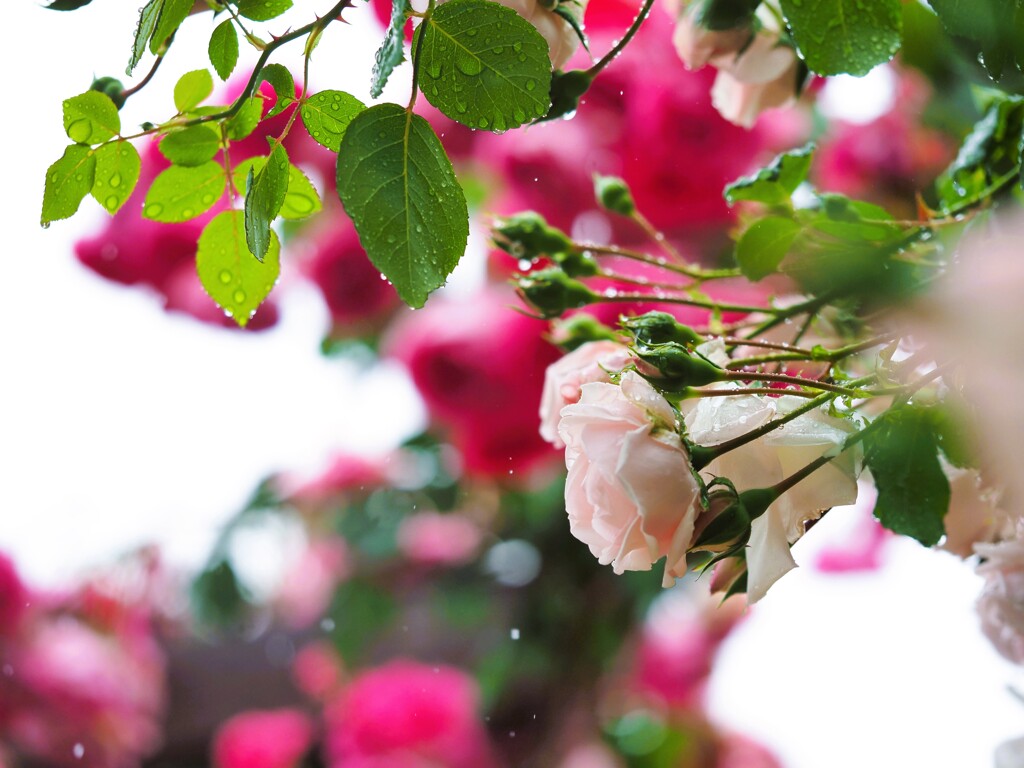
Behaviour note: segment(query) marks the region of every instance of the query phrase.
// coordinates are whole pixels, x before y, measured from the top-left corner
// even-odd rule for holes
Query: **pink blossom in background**
[[[514,311],[517,300],[511,292],[491,288],[465,300],[448,300],[436,296],[424,309],[402,315],[392,327],[383,345],[385,353],[405,364],[433,419],[449,428],[452,441],[462,454],[466,473],[491,476],[527,470],[556,456],[537,434],[537,414],[545,368],[558,357],[558,350],[546,341],[547,323]]]
[[[320,232],[313,241],[310,256],[301,267],[306,277],[318,287],[327,305],[336,333],[340,335],[349,335],[369,332],[388,317],[399,304],[399,298],[393,286],[382,278],[379,270],[369,260],[349,219],[340,211],[332,216],[332,224],[328,230]]]
[[[290,502],[300,507],[318,507],[338,501],[345,495],[351,493],[367,493],[385,481],[384,469],[380,461],[373,460],[351,453],[341,453],[332,458],[323,472],[311,479],[303,479],[286,475],[277,479],[278,490]]]
[[[329,768],[493,768],[496,764],[478,713],[478,694],[475,682],[465,673],[452,667],[428,665],[406,660],[395,660],[359,674],[334,702],[325,709],[325,756]]]
[[[10,634],[18,628],[22,617],[30,606],[32,599],[31,594],[22,581],[11,558],[0,551],[0,637]]]
[[[738,734],[728,734],[720,741],[718,756],[715,768],[782,768],[782,763],[765,747],[745,736]]]
[[[255,710],[236,715],[220,726],[213,740],[211,757],[214,768],[295,768],[310,748],[314,734],[314,726],[311,718],[299,710],[291,709]]]
[[[348,577],[352,569],[352,560],[346,540],[341,537],[332,537],[312,541],[303,553],[290,568],[282,580],[280,588],[273,601],[278,612],[288,626],[294,629],[303,629],[319,621],[331,603],[337,585]]]
[[[303,646],[297,653],[292,666],[292,677],[299,690],[315,701],[325,701],[332,697],[340,690],[344,672],[342,660],[332,645],[325,641],[316,641]]]
[[[421,512],[409,516],[402,520],[397,533],[398,549],[411,561],[426,565],[453,566],[469,562],[478,550],[483,534],[479,526],[466,516],[458,513]]]
[[[199,321],[231,330],[238,329],[237,325],[208,295],[200,282],[194,262],[190,260],[178,266],[166,279],[161,286],[164,297],[164,309],[169,312],[179,312],[190,316]],[[275,327],[281,314],[275,300],[266,300],[259,306],[244,329],[250,331],[260,331]]]
[[[842,542],[833,543],[819,551],[815,564],[817,570],[827,573],[853,573],[877,570],[883,563],[885,546],[893,534],[880,524],[872,513],[878,492],[871,486],[865,486],[861,491],[858,502],[849,512],[857,517],[855,525]],[[838,510],[830,514],[839,514]]]

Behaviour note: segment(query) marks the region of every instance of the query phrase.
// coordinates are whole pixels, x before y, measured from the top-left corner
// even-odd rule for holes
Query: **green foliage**
[[[569,252],[573,250],[573,242],[564,232],[548,224],[542,215],[534,211],[524,211],[498,221],[493,228],[495,244],[503,250],[518,259],[537,259],[543,256]]]
[[[725,187],[724,194],[726,200],[731,206],[740,201],[753,201],[771,205],[788,205],[792,194],[807,177],[815,145],[810,143],[802,147],[780,154],[767,166],[750,176],[743,177]]]
[[[570,309],[577,309],[598,301],[597,295],[583,283],[570,277],[559,266],[546,269],[533,271],[518,278],[516,282],[521,297],[544,318],[554,318],[560,316]]]
[[[276,102],[273,108],[267,113],[266,117],[271,118],[282,112],[290,105],[295,102],[295,83],[290,71],[281,64],[271,64],[264,67],[260,73],[260,83],[266,81],[273,87],[276,97]]]
[[[1018,0],[934,0],[930,4],[950,34],[973,41],[977,44],[983,64],[994,79],[1000,79],[1006,67],[1015,63],[1019,69],[1024,63],[1024,10]]]
[[[219,559],[202,571],[193,582],[190,591],[190,602],[192,611],[201,625],[208,626],[221,626],[230,624],[242,618],[249,605],[248,599],[230,563],[223,559]]]
[[[221,147],[221,138],[218,129],[209,124],[199,124],[166,135],[159,145],[160,151],[172,164],[191,167],[201,165],[210,161],[216,156]]]
[[[178,28],[188,15],[194,4],[194,0],[162,0],[160,14],[149,43],[150,51],[155,54],[160,54],[165,50],[169,40],[176,32]]]
[[[292,0],[238,0],[237,7],[239,15],[255,21],[267,21],[279,16],[292,7]]]
[[[195,167],[172,166],[157,176],[147,193],[142,216],[157,221],[171,223],[189,220],[209,210],[224,191],[226,180],[224,167],[214,160]]]
[[[430,292],[443,284],[462,256],[468,239],[468,208],[450,163],[439,140],[426,121],[394,104],[382,104],[363,111],[351,121],[342,143],[337,172],[337,187],[341,201],[354,223],[362,244],[372,262],[392,283],[402,300],[414,307],[422,306]]]
[[[67,218],[75,214],[82,200],[92,189],[94,183],[96,164],[95,153],[88,147],[77,143],[67,147],[62,157],[48,168],[46,176],[41,216],[41,223],[44,227],[52,221]]]
[[[129,63],[125,72],[130,76],[144,54],[148,43],[151,38],[162,8],[163,0],[151,0],[139,11],[139,20],[137,24]]]
[[[417,30],[420,61],[420,87],[428,101],[449,117],[468,126],[502,132],[544,116],[550,105],[551,70],[547,43],[532,25],[514,11],[489,0],[452,0],[437,8]]]
[[[623,329],[632,334],[638,343],[645,344],[660,344],[668,342],[674,342],[689,347],[693,347],[705,341],[705,337],[697,333],[689,326],[682,324],[670,313],[659,311],[650,311],[638,316],[620,319]]]
[[[54,0],[49,5],[43,6],[49,10],[62,11],[71,11],[76,10],[89,4],[92,0]]]
[[[185,113],[191,111],[210,95],[213,89],[213,80],[208,70],[202,69],[188,72],[181,76],[174,88],[174,103],[180,113]]]
[[[864,438],[865,462],[873,476],[879,492],[874,514],[887,529],[913,537],[926,546],[935,546],[944,534],[943,520],[949,505],[950,487],[938,459],[939,444],[932,417],[927,409],[911,405],[893,407],[878,417]]]
[[[246,243],[245,214],[239,210],[228,210],[220,213],[205,227],[199,239],[196,259],[197,271],[205,291],[243,328],[271,290],[279,275],[279,243],[276,233],[271,231],[268,249],[262,261],[258,261]]]
[[[372,73],[370,93],[373,98],[379,98],[392,72],[404,59],[404,32],[409,6],[408,0],[392,0],[392,12],[389,25],[383,41],[376,54]]]
[[[232,140],[240,140],[246,138],[255,130],[262,118],[263,99],[259,97],[253,97],[246,100],[235,115],[225,122],[225,130],[228,138]]]
[[[745,277],[755,282],[777,271],[780,264],[792,245],[800,229],[800,225],[790,218],[775,216],[768,216],[754,221],[741,236],[736,245],[735,254],[737,262]]]
[[[109,97],[97,91],[91,90],[77,96],[67,99],[63,103],[63,124],[68,137],[78,144],[96,144],[109,140],[120,133],[121,126],[117,107]]]
[[[296,220],[303,219],[322,210],[322,203],[318,192],[305,174],[298,167],[290,165],[287,190],[279,215],[283,218],[289,220]]]
[[[238,36],[232,21],[228,19],[217,26],[211,36],[208,47],[208,55],[211,63],[221,80],[227,80],[234,70],[238,60],[239,52],[239,45]]]
[[[311,96],[301,104],[300,115],[304,126],[312,138],[323,146],[335,152],[340,150],[341,142],[352,119],[366,108],[362,102],[345,92],[334,90],[325,90]]]
[[[761,0],[697,0],[696,7],[695,21],[702,26],[711,30],[728,30],[752,25],[755,11],[760,4]]]
[[[551,120],[571,115],[578,108],[581,97],[586,93],[593,81],[593,75],[585,70],[571,70],[567,72],[555,71],[552,75],[550,90],[550,97],[551,105],[545,115],[538,122]]]
[[[102,145],[95,152],[95,174],[91,195],[111,214],[116,213],[125,203],[137,184],[141,168],[141,158],[133,145],[126,141],[120,141]]]
[[[900,0],[781,0],[782,11],[808,67],[814,72],[824,75],[849,74],[862,77],[879,64],[889,61],[899,49],[901,41],[902,19]]]
[[[248,247],[258,260],[262,262],[270,246],[271,240],[271,224],[282,207],[288,189],[290,165],[286,151],[281,144],[276,144],[258,174],[250,169],[247,176],[244,216],[246,240]]]
[[[378,641],[379,636],[392,620],[397,610],[395,600],[388,592],[362,579],[350,579],[337,588],[328,614],[333,624],[330,634],[330,638],[347,665],[355,665],[363,661],[369,645]]]

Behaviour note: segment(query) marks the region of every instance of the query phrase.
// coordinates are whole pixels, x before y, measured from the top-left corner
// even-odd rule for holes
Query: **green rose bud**
[[[519,277],[517,281],[519,294],[545,318],[558,317],[568,310],[582,307],[595,301],[598,297],[586,285],[568,276],[560,268],[548,268]]]
[[[632,215],[637,210],[630,190],[625,181],[617,177],[594,174],[595,198],[600,205],[610,211],[627,217]]]

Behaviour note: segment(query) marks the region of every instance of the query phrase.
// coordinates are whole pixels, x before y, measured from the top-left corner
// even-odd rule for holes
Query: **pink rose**
[[[749,129],[753,127],[759,115],[767,109],[785,106],[795,100],[797,91],[798,60],[793,49],[779,42],[778,35],[771,33],[758,33],[748,47],[736,56],[721,56],[713,62],[719,71],[711,91],[712,103],[725,120]]]
[[[311,542],[305,551],[288,571],[274,600],[276,607],[290,628],[301,629],[308,627],[318,620],[327,610],[338,584],[347,578],[352,568],[351,556],[345,539],[341,537],[332,537]]]
[[[767,748],[745,736],[738,734],[728,734],[720,744],[715,768],[782,768],[782,764]]]
[[[338,653],[332,645],[325,641],[315,641],[304,646],[298,651],[292,666],[292,677],[297,688],[306,695],[317,701],[324,701],[334,696],[340,688],[344,672],[343,663]]]
[[[397,531],[397,542],[399,550],[410,560],[427,565],[457,565],[470,561],[480,545],[482,533],[479,527],[466,516],[455,513],[444,514],[432,512],[422,512],[404,518]]]
[[[212,761],[214,768],[294,768],[309,749],[313,738],[313,723],[307,715],[295,709],[280,709],[276,710],[253,710],[236,715],[221,725],[214,737],[212,747]]]
[[[962,469],[944,465],[944,470],[949,481],[951,494],[948,511],[943,520],[946,536],[940,548],[964,558],[973,556],[975,543],[988,543],[1013,537],[1015,517],[1000,508],[998,491],[982,486],[982,478],[977,470]]]
[[[685,448],[675,430],[676,416],[668,402],[644,379],[631,370],[623,373],[620,386],[599,382],[583,384],[580,402],[564,407],[558,433],[566,446],[567,477],[565,495],[571,534],[588,545],[601,564],[611,564],[616,574],[628,570],[649,570],[657,559],[667,557],[663,582],[667,587],[686,571],[686,551],[692,537],[699,492]]]
[[[310,479],[305,480],[285,475],[278,479],[276,484],[284,497],[291,503],[303,508],[329,506],[348,494],[359,493],[369,493],[377,486],[385,482],[385,472],[380,462],[370,460],[356,454],[342,453],[333,457],[322,472]]]
[[[559,448],[565,447],[558,436],[558,425],[561,418],[561,411],[564,406],[578,402],[581,394],[581,388],[584,384],[594,382],[611,382],[609,371],[619,372],[627,365],[631,357],[627,347],[611,341],[597,341],[584,344],[549,366],[546,372],[540,407],[540,434],[547,441]]]
[[[977,544],[974,550],[985,560],[977,567],[977,572],[985,578],[984,588],[976,603],[982,630],[1001,655],[1017,664],[1024,664],[1024,526],[1018,525],[1016,538],[995,544]]]
[[[554,456],[536,431],[536,417],[546,367],[558,357],[558,351],[544,339],[548,324],[513,310],[516,299],[511,293],[492,289],[460,301],[435,298],[422,309],[399,318],[383,348],[406,366],[433,419],[450,428],[452,441],[463,454],[464,468],[470,474],[507,476],[510,471],[526,470]]]
[[[329,230],[320,234],[314,242],[311,256],[303,265],[303,272],[319,289],[328,307],[336,330],[342,333],[361,333],[374,330],[374,326],[384,321],[399,304],[399,299],[392,285],[382,278],[380,272],[369,260],[350,221],[339,211],[335,216],[335,225]]]
[[[738,52],[752,36],[752,30],[747,26],[723,30],[710,30],[697,22],[697,2],[684,8],[679,12],[672,41],[678,55],[688,69],[700,69],[713,59]]]
[[[885,546],[893,534],[882,526],[872,513],[877,495],[875,489],[866,489],[855,506],[849,511],[857,517],[854,527],[842,540],[821,550],[817,556],[816,566],[819,571],[827,573],[853,573],[877,570],[883,564],[883,554]]]
[[[548,7],[535,0],[498,0],[501,4],[515,11],[534,26],[548,44],[552,69],[561,69],[579,46],[580,40],[570,24]],[[578,12],[581,19],[586,8],[587,0],[573,0],[574,11]]]
[[[325,757],[329,768],[492,768],[495,764],[486,735],[477,715],[478,695],[475,682],[460,670],[446,666],[432,666],[405,660],[394,660],[382,666],[361,673],[325,711]]]

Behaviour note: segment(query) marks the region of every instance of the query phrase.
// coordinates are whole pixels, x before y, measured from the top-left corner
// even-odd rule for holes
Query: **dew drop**
[[[456,57],[456,67],[464,74],[468,76],[476,76],[482,71],[482,64],[480,59],[472,55],[465,54]]]
[[[504,52],[504,47],[502,46],[498,46],[494,48],[493,49],[493,54],[501,56]]]
[[[478,124],[480,128],[485,129],[489,126],[489,121],[485,118],[480,118],[479,122]]]
[[[184,208],[181,213],[182,217],[186,219],[190,219],[195,215],[193,209],[189,208]]]
[[[517,107],[514,111],[514,118],[518,123],[522,123],[526,121],[526,113],[521,108]]]
[[[73,747],[73,754],[75,758],[80,760],[84,756],[85,750],[83,744],[77,742]]]
[[[226,284],[230,283],[232,278],[230,271],[226,270],[222,270],[219,275],[220,283]]]
[[[513,43],[513,50],[517,53],[519,53],[522,49],[522,43],[518,41],[517,41]]]
[[[439,62],[435,61],[431,61],[427,69],[428,75],[433,78],[436,79],[440,78],[442,73],[442,68]]]
[[[122,178],[120,173],[116,172],[109,178],[109,183],[111,187],[116,188],[120,186],[122,182]]]
[[[240,304],[246,300],[246,294],[240,290],[236,290],[233,295],[233,298],[236,303]]]
[[[104,204],[107,209],[111,211],[115,211],[118,207],[119,200],[116,195],[112,195],[107,197]]]
[[[77,143],[88,143],[92,133],[92,123],[87,119],[80,119],[72,122],[67,126],[67,133],[70,138]]]
[[[144,210],[144,216],[148,218],[155,218],[161,215],[164,209],[162,204],[158,203],[153,203],[146,206]]]
[[[527,90],[532,91],[534,90],[536,86],[536,82],[532,79],[528,79],[526,82],[526,86]]]
[[[313,202],[308,196],[299,194],[286,195],[286,201],[292,210],[299,214],[307,214],[312,212],[315,206]]]

